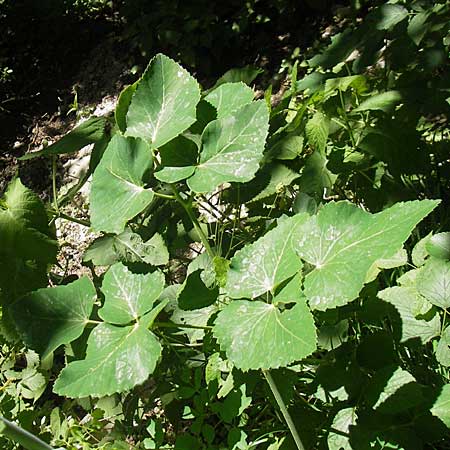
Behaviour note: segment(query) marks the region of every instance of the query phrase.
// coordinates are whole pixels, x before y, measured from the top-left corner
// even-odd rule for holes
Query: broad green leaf
[[[418,294],[414,287],[396,287],[388,288],[378,292],[378,297],[394,306],[395,312],[391,318],[395,326],[400,327],[400,342],[405,342],[418,339],[424,344],[431,340],[434,337],[439,335],[441,326],[439,316],[435,315],[430,321],[416,319],[413,309],[416,303]]]
[[[441,365],[448,367],[450,366],[450,326],[448,326],[442,333],[437,347],[435,352],[436,358]]]
[[[205,129],[202,136],[203,145],[199,163],[196,168],[193,176],[188,179],[188,185],[195,192],[201,193],[213,191],[220,183],[235,181],[240,182],[251,181],[259,167],[259,163],[262,158],[266,138],[268,131],[268,112],[266,104],[262,99],[244,106],[229,116],[211,122]]]
[[[126,116],[133,96],[136,90],[139,80],[134,83],[126,87],[121,93],[118,100],[115,111],[115,119],[118,127],[121,132],[125,134],[127,126],[126,121]]]
[[[382,412],[388,414],[394,414],[408,409],[422,402],[423,398],[420,387],[413,376],[407,371],[395,366],[387,366],[377,372],[371,380],[366,393],[367,400],[374,409],[378,409]]]
[[[174,138],[190,127],[196,121],[196,106],[200,99],[200,91],[197,81],[181,66],[166,56],[158,54],[150,62],[138,84],[130,103],[127,115],[127,135],[141,138],[147,142],[151,143],[152,148],[160,147]]]
[[[329,126],[327,117],[321,112],[317,111],[311,119],[307,122],[305,130],[308,142],[313,149],[323,154],[325,150],[329,132]]]
[[[417,288],[419,293],[425,297],[428,301],[437,306],[445,309],[450,307],[450,261],[447,261],[433,258],[427,261],[427,262],[417,277]]]
[[[426,244],[433,234],[430,231],[430,233],[419,241],[413,248],[411,256],[413,264],[417,267],[419,267],[423,265],[429,255],[427,250],[426,249]]]
[[[242,82],[248,85],[260,74],[264,72],[261,68],[255,67],[250,65],[240,68],[234,68],[229,70],[223,75],[219,78],[213,88],[214,89],[223,84],[228,83],[233,83]]]
[[[393,90],[374,95],[363,101],[358,107],[353,110],[354,113],[359,112],[371,110],[381,110],[385,112],[391,111],[395,106],[401,102],[402,96],[399,91],[395,91]]]
[[[344,434],[339,434],[332,431],[328,434],[327,442],[328,444],[329,450],[352,450],[353,448],[350,442],[349,436],[351,431],[351,426],[356,426],[357,418],[355,408],[346,408],[339,411],[334,418],[332,424],[332,428],[339,431]]]
[[[247,245],[235,254],[231,261],[225,291],[232,298],[255,298],[269,291],[273,292],[278,285],[301,270],[302,264],[300,260],[296,255],[294,249],[295,242],[298,236],[298,230],[308,218],[308,214],[299,214],[292,217],[279,220],[278,226],[252,244]]]
[[[102,291],[105,296],[105,303],[98,313],[101,318],[110,323],[120,325],[125,325],[134,320],[136,320],[152,309],[154,303],[164,289],[164,277],[162,273],[158,271],[148,274],[135,274],[129,271],[126,266],[119,264],[114,264],[105,275],[102,286]]]
[[[158,180],[169,183],[173,183],[189,177],[194,173],[198,158],[199,149],[197,144],[190,136],[180,135],[159,149],[162,169],[155,173],[155,176]]]
[[[429,28],[430,24],[426,23],[431,14],[429,11],[424,11],[415,15],[410,21],[408,25],[407,32],[409,36],[418,47],[423,38],[427,32]]]
[[[219,343],[221,348],[236,367],[244,371],[252,369],[267,369],[284,367],[311,354],[316,348],[316,334],[313,317],[304,301],[297,302],[292,308],[281,311],[274,305],[258,301],[235,300],[224,308],[219,314],[215,322],[213,332]]]
[[[96,296],[96,292],[92,283],[86,276],[67,285],[40,289],[28,294],[11,305],[11,312],[18,331],[25,343],[40,354],[43,360],[61,345],[70,343],[81,335],[90,317]]]
[[[293,181],[300,177],[299,173],[295,172],[283,164],[274,163],[268,167],[270,177],[268,185],[265,188],[249,201],[249,203],[259,201],[271,196],[275,194],[283,192],[286,187],[291,185]]]
[[[450,427],[450,384],[445,384],[442,388],[440,392],[431,409],[431,413],[435,416],[439,418],[449,429]]]
[[[143,383],[154,370],[161,354],[161,346],[156,338],[143,324],[137,323],[131,326],[117,326],[106,323],[101,323],[91,333],[88,340],[86,359],[69,363],[61,372],[54,385],[54,392],[59,395],[74,398],[79,398],[88,396],[101,397],[128,390],[135,386]]]
[[[221,119],[231,114],[241,107],[252,102],[254,95],[254,91],[247,85],[241,82],[229,83],[222,84],[211,92],[205,97],[205,100],[215,107],[217,111],[217,119]]]
[[[37,195],[23,185],[19,179],[14,179],[9,185],[4,197],[0,202],[0,304],[9,304],[27,292],[47,285],[47,265],[56,261],[57,243],[54,237],[54,232],[47,224],[47,216],[44,205]]]
[[[425,247],[429,255],[439,259],[450,260],[450,232],[444,232],[440,233],[434,235],[427,240],[425,244]]]
[[[105,132],[106,118],[104,117],[92,117],[77,126],[58,141],[55,143],[39,151],[28,153],[18,159],[23,160],[29,160],[44,155],[55,155],[75,152],[88,145],[100,141],[103,137]]]
[[[285,137],[276,143],[274,147],[269,151],[273,154],[276,159],[285,160],[291,160],[296,158],[302,153],[303,149],[304,141],[303,136],[292,135]]]
[[[314,151],[306,160],[299,182],[299,188],[301,192],[308,194],[314,194],[322,197],[324,193],[332,188],[338,176],[334,174],[327,168],[328,159],[318,151]]]
[[[169,254],[164,241],[161,235],[156,233],[148,240],[144,242],[140,235],[132,232],[128,227],[124,232],[116,236],[113,243],[114,249],[117,256],[122,262],[131,263],[144,263],[156,266],[161,265],[166,265],[169,261]]]
[[[438,201],[424,200],[397,204],[390,208],[377,214],[371,214],[348,202],[332,202],[325,205],[316,216],[311,217],[297,228],[298,241],[293,244],[299,256],[316,267],[305,277],[304,289],[312,309],[324,310],[344,305],[356,298],[364,285],[366,276],[371,266],[375,261],[389,257],[400,249],[417,223],[437,206]]]
[[[127,222],[141,212],[153,201],[153,190],[144,188],[143,176],[152,166],[152,158],[150,149],[146,143],[140,139],[126,138],[120,135],[115,135],[110,142],[101,160],[94,173],[91,187],[90,202],[91,220],[94,230],[120,234],[124,229]]]
[[[205,285],[200,276],[202,271],[199,269],[188,275],[178,295],[178,303],[180,308],[184,310],[194,310],[203,308],[211,305],[216,302],[219,293],[219,289],[217,286],[210,289]]]
[[[408,13],[407,9],[400,5],[387,3],[377,8],[368,16],[367,20],[370,21],[377,30],[390,30],[396,25],[403,20],[408,17]]]

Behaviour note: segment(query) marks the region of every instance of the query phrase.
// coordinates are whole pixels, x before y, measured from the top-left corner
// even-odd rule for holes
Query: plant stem
[[[172,328],[177,328],[194,329],[209,330],[213,328],[210,326],[198,326],[186,324],[180,324],[168,322],[154,322],[155,327]]]
[[[294,423],[283,400],[281,395],[271,374],[269,370],[262,370],[263,374],[266,379],[273,394],[283,416],[287,424],[298,450],[305,450],[301,440]]]
[[[165,199],[172,200],[176,199],[176,197],[171,195],[158,192],[154,191],[154,195],[157,197],[163,198]]]
[[[215,254],[209,244],[207,236],[204,233],[192,209],[191,202],[187,202],[181,197],[174,184],[170,184],[172,190],[174,194],[175,198],[185,210],[193,225],[199,236],[202,243],[211,259],[215,258]]]
[[[54,209],[59,213],[58,199],[57,196],[56,178],[57,162],[57,157],[54,155],[52,158],[52,183],[53,197],[53,201]]]
[[[60,211],[54,210],[50,210],[50,213],[56,218],[61,218],[84,226],[89,227],[91,226],[90,222],[86,220],[76,218],[68,215]]]
[[[347,114],[345,107],[345,105],[341,89],[339,89],[339,95],[342,109],[343,113],[343,117],[346,124],[347,131],[348,131],[352,146],[354,149],[356,146],[356,141],[354,137],[353,133]]]

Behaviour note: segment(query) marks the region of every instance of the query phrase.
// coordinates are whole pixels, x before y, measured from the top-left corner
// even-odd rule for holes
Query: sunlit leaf
[[[217,118],[220,119],[232,114],[236,110],[245,105],[252,102],[254,95],[254,91],[247,85],[241,82],[236,83],[228,83],[222,84],[209,93],[205,98],[205,100],[215,107],[217,111]]]
[[[437,306],[442,308],[446,308],[450,307],[450,261],[447,261],[433,258],[427,261],[427,262],[417,277],[417,288],[420,294],[424,296],[428,301]]]

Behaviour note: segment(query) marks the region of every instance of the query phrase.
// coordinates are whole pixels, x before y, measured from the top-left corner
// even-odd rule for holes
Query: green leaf
[[[422,40],[428,31],[430,24],[426,23],[431,14],[429,11],[424,11],[415,15],[411,20],[408,25],[407,32],[409,36],[416,45],[419,46]]]
[[[232,114],[235,111],[243,106],[252,102],[254,95],[254,91],[247,85],[241,82],[237,82],[235,83],[225,83],[216,88],[205,97],[205,100],[215,107],[217,111],[217,119],[221,119]]]
[[[105,130],[106,121],[106,117],[91,117],[91,118],[83,122],[55,143],[39,151],[28,153],[17,159],[24,160],[29,160],[44,155],[53,155],[71,153],[75,152],[88,145],[99,141],[103,138]]]
[[[119,233],[123,231],[127,222],[141,212],[152,202],[154,195],[152,189],[144,189],[143,175],[152,167],[152,158],[150,149],[146,143],[140,139],[126,138],[120,135],[115,135],[111,140],[102,158],[93,175],[90,198],[90,206],[92,226],[95,230],[114,233]]]
[[[242,82],[246,84],[246,85],[250,85],[258,75],[264,72],[261,68],[255,67],[250,65],[240,68],[234,68],[229,70],[223,75],[219,78],[213,88],[214,89],[223,84],[228,83],[235,83]]]
[[[102,291],[105,296],[105,301],[104,305],[98,312],[99,316],[104,320],[110,323],[118,325],[125,325],[134,320],[136,320],[152,309],[154,302],[158,299],[164,288],[164,277],[162,273],[158,271],[148,274],[135,274],[129,271],[126,266],[119,264],[114,264],[105,275],[102,285]]]
[[[217,287],[210,289],[205,285],[200,276],[202,271],[199,269],[189,274],[178,295],[178,303],[180,308],[184,310],[191,310],[200,309],[211,305],[216,302],[219,292],[219,288]]]
[[[332,188],[338,176],[334,174],[327,168],[328,159],[318,151],[314,151],[306,160],[299,182],[299,188],[301,192],[308,194],[315,194],[322,197],[324,193]]]
[[[39,353],[43,360],[62,344],[68,344],[80,336],[91,314],[96,294],[93,284],[86,276],[67,285],[40,289],[28,294],[11,305],[11,313],[19,333],[26,344]]]
[[[353,450],[352,444],[351,446],[349,437],[351,432],[351,427],[357,426],[356,425],[357,418],[355,408],[346,408],[338,411],[338,412],[334,418],[331,426],[335,430],[337,430],[345,434],[339,434],[332,431],[328,434],[327,442],[328,444],[329,450]]]
[[[136,90],[139,80],[134,83],[130,85],[123,89],[120,95],[116,106],[115,113],[115,119],[118,127],[121,132],[125,133],[127,127],[126,120],[126,116],[133,96]]]
[[[285,367],[295,361],[300,360],[314,352],[316,348],[316,333],[313,318],[305,302],[300,300],[290,309],[280,311],[275,305],[257,301],[235,300],[224,308],[219,314],[215,322],[213,332],[219,343],[221,348],[236,367],[244,371],[252,369],[267,369]]]
[[[361,112],[371,110],[380,110],[386,112],[390,112],[395,106],[401,102],[402,96],[399,91],[391,90],[393,91],[389,91],[374,95],[365,100],[356,108],[351,112]]]
[[[161,265],[166,265],[169,261],[169,254],[164,241],[161,235],[156,233],[148,240],[144,242],[140,235],[131,231],[128,227],[124,232],[116,236],[115,237],[113,244],[114,249],[117,256],[122,262],[131,263],[144,263],[156,266]]]
[[[373,215],[348,202],[332,202],[325,205],[316,216],[311,217],[297,228],[298,241],[294,245],[299,256],[316,267],[305,277],[304,289],[311,308],[323,310],[344,305],[356,298],[364,285],[366,276],[371,266],[375,261],[391,256],[400,249],[417,223],[437,206],[438,202],[429,200],[397,203],[387,210]]]
[[[308,142],[313,149],[318,151],[323,154],[325,150],[329,132],[329,125],[327,117],[321,112],[317,111],[311,119],[307,122],[305,130]]]
[[[396,287],[388,288],[378,292],[378,297],[394,306],[396,313],[391,318],[395,325],[400,328],[400,342],[406,342],[411,339],[412,340],[419,339],[424,344],[440,334],[440,320],[437,314],[430,321],[416,319],[414,312],[414,308],[417,301],[418,293],[414,287],[409,286],[407,287]]]
[[[119,261],[119,259],[114,249],[114,241],[121,235],[106,235],[95,239],[85,252],[83,256],[83,262],[87,262],[91,261],[95,266],[106,266],[111,265]]]
[[[174,138],[190,127],[196,121],[196,106],[200,99],[200,91],[197,81],[184,69],[178,64],[166,56],[158,54],[150,62],[138,84],[130,103],[127,115],[127,135],[141,138],[146,141],[151,143],[152,148],[160,147]]]
[[[426,249],[426,244],[433,234],[430,231],[430,233],[419,241],[413,248],[411,256],[413,264],[417,267],[421,266],[425,263],[426,259],[429,255],[428,256],[428,251]]]
[[[439,259],[450,260],[450,232],[444,232],[440,233],[434,235],[427,240],[425,244],[425,247],[429,255]]]
[[[74,398],[79,398],[89,396],[100,397],[128,390],[135,386],[143,383],[154,370],[161,354],[161,346],[155,336],[142,324],[137,323],[131,326],[117,326],[106,323],[101,323],[92,332],[88,340],[86,359],[69,363],[61,372],[54,385],[54,392],[59,395]]]
[[[285,160],[292,160],[298,157],[302,153],[304,141],[303,136],[291,135],[292,136],[287,136],[277,142],[275,146],[271,149],[271,153],[273,154],[276,159]]]
[[[266,104],[262,99],[244,106],[227,117],[210,122],[203,132],[202,139],[203,146],[199,162],[192,177],[188,179],[188,185],[195,192],[201,193],[213,191],[220,183],[235,181],[240,182],[251,181],[259,167],[259,163],[262,158],[265,142],[268,131],[268,112]]]
[[[367,273],[365,283],[368,283],[376,279],[376,278],[382,269],[389,269],[399,267],[408,264],[408,256],[406,250],[402,248],[389,258],[383,258],[374,262]]]
[[[277,227],[267,233],[255,242],[246,246],[235,254],[231,261],[225,291],[232,298],[255,298],[269,291],[273,292],[278,285],[301,270],[302,264],[300,260],[295,254],[294,245],[298,235],[298,230],[308,218],[308,214],[299,214],[292,217],[279,220]]]
[[[395,414],[406,410],[422,402],[423,398],[420,387],[413,376],[408,372],[398,367],[388,366],[379,370],[371,380],[366,393],[367,400],[372,407],[386,414]]]
[[[442,387],[442,389],[434,403],[431,409],[431,413],[435,416],[439,418],[449,429],[450,427],[450,384],[447,384]]]
[[[427,261],[427,262],[417,277],[417,290],[422,295],[431,303],[437,306],[445,309],[450,307],[450,261],[446,261],[434,258]]]
[[[442,332],[438,345],[436,349],[436,358],[441,365],[448,367],[450,366],[450,326],[446,326],[448,327]]]
[[[193,325],[197,327],[206,327],[210,318],[217,310],[217,305],[212,305],[207,307],[190,311],[185,311],[177,307],[170,318],[175,323]],[[196,343],[203,340],[205,332],[202,328],[197,329],[193,328],[191,329],[183,329],[183,333],[188,337],[190,343]]]
[[[336,78],[326,79],[324,92],[325,98],[338,93],[339,91],[343,92],[347,91],[350,87],[354,88],[358,93],[363,93],[366,89],[366,85],[367,85],[365,77],[362,75],[356,75],[350,76]]]
[[[408,13],[407,9],[400,5],[387,3],[374,10],[368,18],[369,21],[373,22],[375,29],[380,30],[390,30],[396,25],[403,20],[408,17]]]

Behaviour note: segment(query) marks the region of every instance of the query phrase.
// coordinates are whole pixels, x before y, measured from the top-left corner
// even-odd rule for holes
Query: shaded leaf
[[[111,140],[102,158],[93,175],[90,197],[91,226],[96,230],[114,233],[119,233],[123,231],[127,222],[143,210],[152,202],[154,195],[152,189],[144,189],[143,175],[152,167],[152,158],[150,149],[146,143],[140,139],[126,138],[116,134]]]
[[[417,290],[422,295],[431,303],[439,307],[444,308],[450,307],[450,262],[443,260],[433,258],[428,261],[420,272],[417,278]]]
[[[332,431],[328,434],[327,442],[328,444],[329,450],[352,450],[353,448],[351,444],[349,439],[350,435],[351,427],[356,425],[357,418],[355,408],[346,408],[339,411],[334,418],[332,424],[332,428],[339,431],[344,434],[339,434]]]
[[[370,110],[380,110],[386,112],[391,111],[395,106],[401,102],[402,96],[399,91],[389,91],[374,95],[363,101],[358,107],[353,110],[353,112],[360,112]]]
[[[127,127],[126,120],[126,116],[133,96],[136,90],[139,80],[134,83],[126,87],[120,94],[115,110],[115,119],[118,127],[121,132],[125,133]]]
[[[330,190],[333,186],[338,175],[333,174],[327,167],[328,159],[318,151],[316,151],[307,158],[299,182],[299,188],[301,192],[308,194],[315,194],[321,197],[323,196],[324,192]]]
[[[431,409],[431,413],[435,416],[439,418],[449,429],[450,427],[450,384],[447,384],[442,387],[441,392],[440,392]]]
[[[425,242],[425,247],[429,255],[439,259],[450,260],[450,232],[442,232],[444,233],[439,233],[432,236]]]
[[[68,285],[40,289],[28,294],[11,305],[11,312],[18,331],[24,342],[39,353],[43,359],[48,356],[62,344],[68,344],[79,337],[82,333],[90,317],[96,296],[96,292],[92,283],[86,276]]]
[[[436,358],[441,365],[448,367],[450,366],[450,326],[447,327],[442,333],[438,344],[435,352]]]
[[[329,125],[327,117],[321,112],[317,111],[311,119],[307,122],[305,130],[306,135],[309,143],[311,147],[321,153],[324,153],[325,150],[329,132]]]
[[[180,308],[184,310],[194,310],[204,308],[209,306],[216,302],[219,292],[219,287],[215,287],[210,289],[205,285],[201,278],[201,274],[202,270],[198,269],[190,273],[187,277],[178,295],[178,303]]]
[[[29,160],[44,155],[53,155],[71,153],[75,152],[88,145],[99,141],[103,138],[105,129],[106,121],[106,117],[91,117],[76,127],[55,143],[39,151],[28,153],[17,159],[24,160]]]

